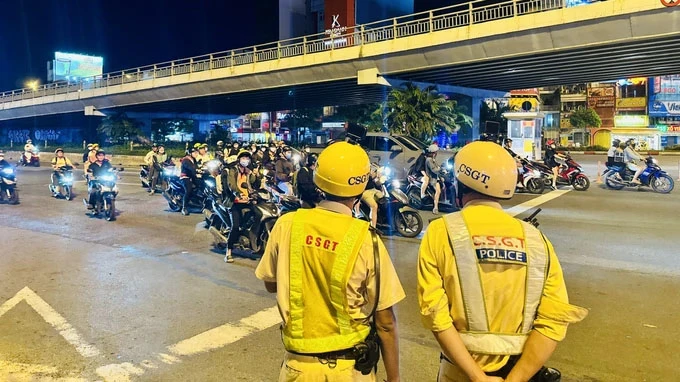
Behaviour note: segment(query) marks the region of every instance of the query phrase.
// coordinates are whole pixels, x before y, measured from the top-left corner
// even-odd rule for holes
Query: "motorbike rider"
[[[149,195],[154,195],[156,191],[156,187],[159,178],[163,170],[163,164],[166,164],[168,160],[168,155],[166,154],[164,145],[158,145],[156,153],[152,156],[151,163],[149,166],[150,185],[149,190]]]
[[[431,330],[441,349],[438,381],[560,381],[560,372],[544,366],[559,342],[565,338],[568,324],[582,321],[588,313],[586,309],[570,304],[559,260],[552,245],[540,231],[530,224],[514,218],[503,210],[500,201],[512,198],[516,184],[516,166],[513,159],[497,143],[477,141],[463,147],[456,157],[457,203],[462,210],[432,221],[421,242],[417,267],[417,289],[421,320],[426,328]]]
[[[97,191],[94,180],[99,177],[105,175],[109,170],[113,168],[109,160],[105,156],[105,152],[99,149],[96,153],[96,159],[94,163],[90,164],[87,170],[88,174],[88,182],[89,202],[87,206],[88,210],[94,209],[95,202],[96,202],[95,198]]]
[[[268,149],[264,154],[263,163],[264,167],[268,169],[273,171],[278,157],[277,153],[278,149],[276,143],[274,142],[270,142],[269,145]]]
[[[229,197],[233,198],[233,204],[229,210],[231,221],[231,228],[227,242],[227,248],[224,261],[228,263],[233,263],[234,261],[232,254],[233,246],[237,242],[240,232],[240,227],[242,212],[243,208],[247,207],[250,201],[250,195],[254,192],[251,183],[251,170],[249,169],[252,159],[252,154],[247,150],[241,150],[237,157],[237,164],[235,169],[229,171],[228,176]]]
[[[144,160],[145,163],[148,167],[147,178],[147,182],[150,183],[151,182],[154,170],[154,157],[155,155],[158,151],[158,146],[155,142],[152,146],[151,150],[145,155]]]
[[[194,183],[197,178],[197,165],[196,163],[198,155],[198,149],[194,147],[187,151],[185,156],[181,162],[181,171],[180,176],[184,189],[184,196],[182,202],[182,208],[181,213],[185,216],[189,216],[188,206],[193,193]]]
[[[277,182],[277,186],[287,195],[293,195],[293,188],[291,182],[293,173],[296,171],[292,159],[292,148],[288,146],[284,146],[281,151],[280,156],[275,164],[275,177]]]
[[[634,176],[631,183],[637,184],[641,184],[638,178],[643,171],[645,167],[638,163],[638,161],[644,163],[644,159],[642,157],[635,149],[636,144],[634,139],[630,138],[626,143],[626,147],[624,150],[624,160],[629,170],[634,172]]]
[[[229,148],[229,152],[227,156],[238,156],[238,155],[240,152],[240,144],[236,141],[235,140],[232,144],[231,148]]]
[[[317,154],[311,153],[307,158],[306,165],[299,170],[296,176],[295,185],[296,183],[297,194],[301,200],[304,208],[315,208],[318,203],[323,199],[321,191],[316,186],[313,181],[313,174],[316,169],[318,156]]]
[[[24,147],[24,152],[30,154],[31,154],[35,151],[35,147],[33,144],[31,139],[28,139]]]
[[[607,163],[606,165],[610,167],[615,165],[615,156],[616,152],[619,148],[619,146],[621,142],[619,139],[615,139],[612,141],[612,145],[609,149],[607,155]]]
[[[214,159],[212,155],[208,152],[208,144],[206,143],[198,143],[195,145],[198,150],[198,157],[196,158],[196,162],[197,168],[200,168],[208,162],[213,159]]]
[[[441,171],[441,167],[439,165],[436,161],[437,151],[438,153],[439,147],[434,144],[428,147],[427,150],[425,165],[425,172],[427,176],[428,180],[427,186],[434,187],[435,193],[433,200],[434,205],[433,212],[435,215],[438,214],[438,210],[439,200],[442,192],[441,187],[439,180],[439,172]]]
[[[61,174],[60,169],[67,166],[74,167],[72,162],[64,154],[64,150],[61,148],[57,148],[55,151],[55,157],[52,159],[51,164],[53,168],[53,172],[51,175],[51,180],[53,192],[53,197],[58,197],[61,193],[61,187],[59,181],[62,175]]]
[[[554,140],[551,139],[547,141],[547,145],[545,153],[544,163],[551,168],[553,175],[552,180],[552,184],[551,188],[555,190],[557,189],[556,185],[557,179],[559,175],[559,165],[558,159],[564,161],[566,158],[559,154],[556,150],[556,145]]]
[[[366,187],[361,197],[361,201],[367,204],[370,210],[371,227],[376,228],[378,213],[378,204],[377,200],[381,199],[384,195],[382,191],[381,175],[378,165],[372,163],[370,167],[370,172],[367,180]]]
[[[314,182],[328,197],[315,209],[301,209],[281,216],[273,227],[265,252],[255,272],[257,278],[264,281],[266,290],[271,293],[276,293],[278,306],[283,322],[281,334],[286,352],[279,376],[279,381],[376,381],[376,376],[373,370],[378,361],[378,352],[381,348],[387,381],[400,381],[398,329],[393,307],[406,297],[388,253],[379,237],[372,233],[368,223],[351,217],[351,208],[364,190],[366,174],[371,170],[368,156],[358,146],[342,141],[330,145],[318,157],[319,166],[314,174]],[[368,323],[374,306],[377,313],[373,316],[377,329],[371,329]]]
[[[0,171],[1,171],[5,168],[11,167],[10,163],[9,162],[5,160],[5,155],[3,151],[0,151]]]
[[[93,147],[93,144],[91,143],[87,145],[87,148],[85,152],[83,153],[82,162],[85,163],[88,159],[90,151],[92,151]]]
[[[224,162],[224,143],[222,140],[218,140],[216,144],[216,149],[214,153],[214,158],[220,160],[223,164]]]
[[[89,152],[88,153],[87,157],[83,164],[84,166],[84,172],[87,173],[89,167],[92,163],[96,162],[96,158],[97,152],[99,149],[99,145],[97,144],[92,144],[92,146]]]

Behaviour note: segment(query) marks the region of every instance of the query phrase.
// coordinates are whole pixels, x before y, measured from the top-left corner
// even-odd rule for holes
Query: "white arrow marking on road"
[[[224,324],[172,345],[167,348],[172,355],[161,353],[156,354],[155,358],[163,363],[172,364],[181,362],[180,356],[191,356],[220,348],[235,342],[247,336],[281,323],[281,318],[277,306],[275,306],[256,313],[239,321],[235,324]],[[129,382],[132,375],[140,376],[145,372],[145,368],[155,368],[157,365],[145,359],[139,366],[128,363],[106,365],[99,368],[95,371],[108,382]]]
[[[571,191],[571,189],[564,190],[556,190],[542,195],[528,201],[512,207],[505,211],[512,216],[516,216],[533,208],[543,204],[549,201],[557,198]]]
[[[100,354],[99,350],[85,341],[75,329],[55,310],[51,306],[28,287],[25,287],[13,297],[8,300],[0,306],[0,317],[16,306],[19,302],[24,301],[30,306],[68,342],[84,357],[92,357]]]

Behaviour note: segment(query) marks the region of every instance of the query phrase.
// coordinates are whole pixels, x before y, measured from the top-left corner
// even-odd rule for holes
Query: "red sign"
[[[667,127],[667,132],[680,132],[680,125],[671,125]]]
[[[660,0],[663,5],[667,7],[674,7],[680,4],[680,0]]]
[[[325,7],[324,14],[324,23],[326,34],[339,35],[344,33],[349,28],[353,27],[355,24],[355,5],[354,0],[325,0],[324,7]]]
[[[511,96],[527,95],[539,97],[540,93],[538,88],[532,88],[530,89],[521,89],[511,90],[510,92]]]

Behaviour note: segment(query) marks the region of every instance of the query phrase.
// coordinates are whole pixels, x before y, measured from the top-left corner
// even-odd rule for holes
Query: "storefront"
[[[651,124],[659,131],[660,137],[660,144],[662,148],[680,145],[680,74],[671,76],[653,77],[650,81],[649,91],[650,95],[649,100],[649,115],[651,120]]]
[[[637,149],[641,151],[652,150],[661,150],[661,135],[658,129],[654,126],[650,127],[648,117],[643,115],[624,115],[615,117],[615,127],[611,132],[611,140],[617,139],[624,141],[633,138],[638,145]]]

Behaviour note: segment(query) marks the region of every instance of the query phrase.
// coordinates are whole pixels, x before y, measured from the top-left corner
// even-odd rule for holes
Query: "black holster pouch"
[[[531,382],[561,382],[561,374],[557,369],[548,368],[544,366],[528,381]],[[519,359],[519,355],[510,357],[506,365],[498,371],[494,372],[487,373],[488,376],[496,376],[506,378]]]
[[[372,370],[377,372],[377,366],[380,359],[380,339],[374,326],[372,325],[369,334],[362,343],[355,345],[355,352],[356,356],[354,368],[362,373],[362,375],[366,375],[370,374]]]

